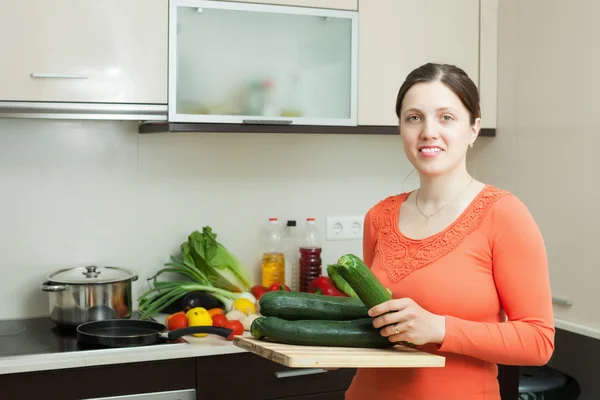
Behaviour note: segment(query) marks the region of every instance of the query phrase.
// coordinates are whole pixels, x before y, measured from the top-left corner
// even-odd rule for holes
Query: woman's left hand
[[[434,314],[424,309],[410,298],[403,298],[390,300],[374,307],[369,310],[369,316],[374,317],[373,324],[375,328],[381,328],[381,335],[387,337],[392,342],[409,342],[415,345],[421,345],[429,343],[441,344],[445,337],[445,316]]]

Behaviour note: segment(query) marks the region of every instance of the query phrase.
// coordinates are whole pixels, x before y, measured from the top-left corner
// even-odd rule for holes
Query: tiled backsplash
[[[362,215],[379,200],[388,195],[415,187],[414,173],[402,186],[403,179],[412,169],[404,156],[400,139],[396,136],[336,135],[293,135],[215,133],[211,134],[181,133],[139,135],[135,122],[28,120],[0,119],[0,256],[0,319],[47,315],[47,295],[38,288],[45,275],[58,269],[91,264],[124,266],[134,270],[141,276],[133,291],[137,297],[145,279],[162,266],[193,230],[209,225],[217,232],[219,240],[253,270],[255,279],[259,279],[259,229],[269,216],[302,221],[308,216],[316,217],[323,235],[325,217],[333,215]],[[332,262],[345,252],[362,253],[361,240],[324,243],[324,262]]]

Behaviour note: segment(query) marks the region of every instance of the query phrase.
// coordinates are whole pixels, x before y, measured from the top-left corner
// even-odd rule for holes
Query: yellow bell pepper
[[[212,318],[208,311],[202,307],[195,307],[186,312],[186,316],[188,319],[190,327],[195,326],[213,326]],[[198,337],[204,337],[208,335],[204,333],[200,333],[198,334],[193,334],[193,336]]]
[[[238,310],[242,312],[246,315],[252,314],[256,313],[256,309],[255,304],[251,301],[245,298],[239,298],[235,300],[233,304],[233,308]]]

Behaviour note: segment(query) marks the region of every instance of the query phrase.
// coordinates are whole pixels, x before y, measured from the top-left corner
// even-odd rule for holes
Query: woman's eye
[[[450,115],[445,115],[441,117],[443,118],[442,119],[445,121],[452,121],[454,118]]]
[[[413,116],[409,116],[407,119],[408,122],[415,122],[419,120],[419,117],[415,115],[411,115]]]

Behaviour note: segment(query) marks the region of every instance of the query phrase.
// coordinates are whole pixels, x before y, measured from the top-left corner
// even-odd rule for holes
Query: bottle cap
[[[287,222],[287,226],[289,227],[296,226],[296,221],[294,220],[288,220]]]
[[[275,218],[271,217],[270,219],[269,217],[269,222],[271,223],[278,222],[278,218]]]

